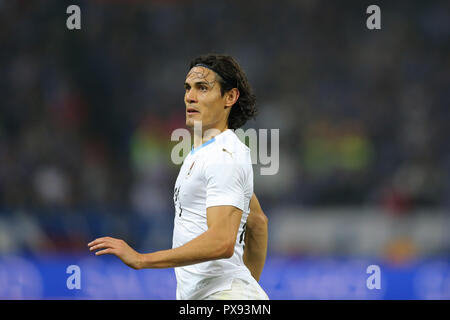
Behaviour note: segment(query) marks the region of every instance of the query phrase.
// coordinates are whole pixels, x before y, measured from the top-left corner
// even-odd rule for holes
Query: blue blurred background
[[[190,59],[201,53],[214,52],[232,54],[244,68],[258,98],[259,116],[244,128],[280,129],[279,173],[269,176],[260,175],[261,162],[254,165],[255,191],[269,220],[269,254],[260,282],[272,299],[450,299],[450,134],[450,3],[446,1],[402,1],[390,2],[286,0],[272,1],[179,0],[155,1],[0,1],[0,299],[175,299],[174,270],[131,270],[114,257],[95,257],[87,251],[87,243],[100,235],[123,238],[140,253],[171,248],[173,221],[173,188],[179,167],[171,162],[172,131],[184,127],[183,83]],[[381,6],[381,30],[366,29],[367,7],[372,3]],[[81,9],[81,30],[67,30],[67,6],[77,3]],[[81,290],[69,290],[66,285],[68,265],[81,266]],[[381,266],[381,289],[368,290],[366,268],[373,264]]]

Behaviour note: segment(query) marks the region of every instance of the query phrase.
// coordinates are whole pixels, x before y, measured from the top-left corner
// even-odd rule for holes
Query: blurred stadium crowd
[[[385,11],[382,3],[382,30],[370,31],[365,27],[365,6],[358,1],[198,1],[126,1],[80,1],[82,30],[70,31],[66,28],[66,3],[61,1],[0,1],[0,223],[1,251],[35,249],[37,245],[30,235],[51,237],[37,250],[51,250],[56,244],[76,250],[88,237],[115,230],[115,235],[126,234],[130,242],[144,246],[170,244],[173,209],[173,187],[179,168],[170,161],[171,148],[177,143],[169,140],[173,129],[184,127],[183,83],[190,59],[199,53],[218,52],[234,55],[245,69],[257,95],[260,114],[245,128],[280,129],[279,174],[272,176],[260,176],[255,164],[255,190],[269,216],[280,206],[320,207],[325,206],[380,206],[393,213],[408,213],[419,207],[450,208],[450,111],[450,3],[446,1],[391,3]],[[15,234],[7,219],[22,219],[20,233],[28,240],[12,244],[7,234]],[[149,229],[154,230],[146,241],[141,238]],[[35,227],[36,218],[42,229]]]

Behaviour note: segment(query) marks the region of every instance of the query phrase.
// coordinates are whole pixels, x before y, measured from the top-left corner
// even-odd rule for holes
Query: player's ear
[[[228,91],[225,95],[225,108],[227,108],[233,106],[237,101],[240,95],[240,93],[238,89],[236,88],[232,88],[232,89]]]

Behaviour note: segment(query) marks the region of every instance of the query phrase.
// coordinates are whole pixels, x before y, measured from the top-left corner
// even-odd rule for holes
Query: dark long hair
[[[238,99],[231,109],[228,119],[228,127],[231,129],[237,129],[243,126],[250,118],[254,118],[257,114],[256,102],[256,98],[244,72],[235,59],[231,56],[218,54],[208,54],[195,57],[190,64],[190,70],[199,63],[207,66],[217,74],[217,77],[221,87],[221,92],[222,96],[227,92],[234,88],[238,89],[240,94]]]

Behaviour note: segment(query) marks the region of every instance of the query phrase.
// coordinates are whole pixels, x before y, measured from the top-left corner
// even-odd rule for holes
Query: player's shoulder
[[[220,140],[222,146],[232,150],[233,152],[237,152],[247,154],[245,153],[250,153],[250,149],[242,142],[233,130],[229,129],[225,133],[223,137],[224,138]]]
[[[216,141],[208,154],[207,158],[207,162],[211,163],[215,163],[241,165],[247,165],[251,163],[250,150],[245,144],[241,142],[234,132],[228,129],[222,136],[221,134]]]

